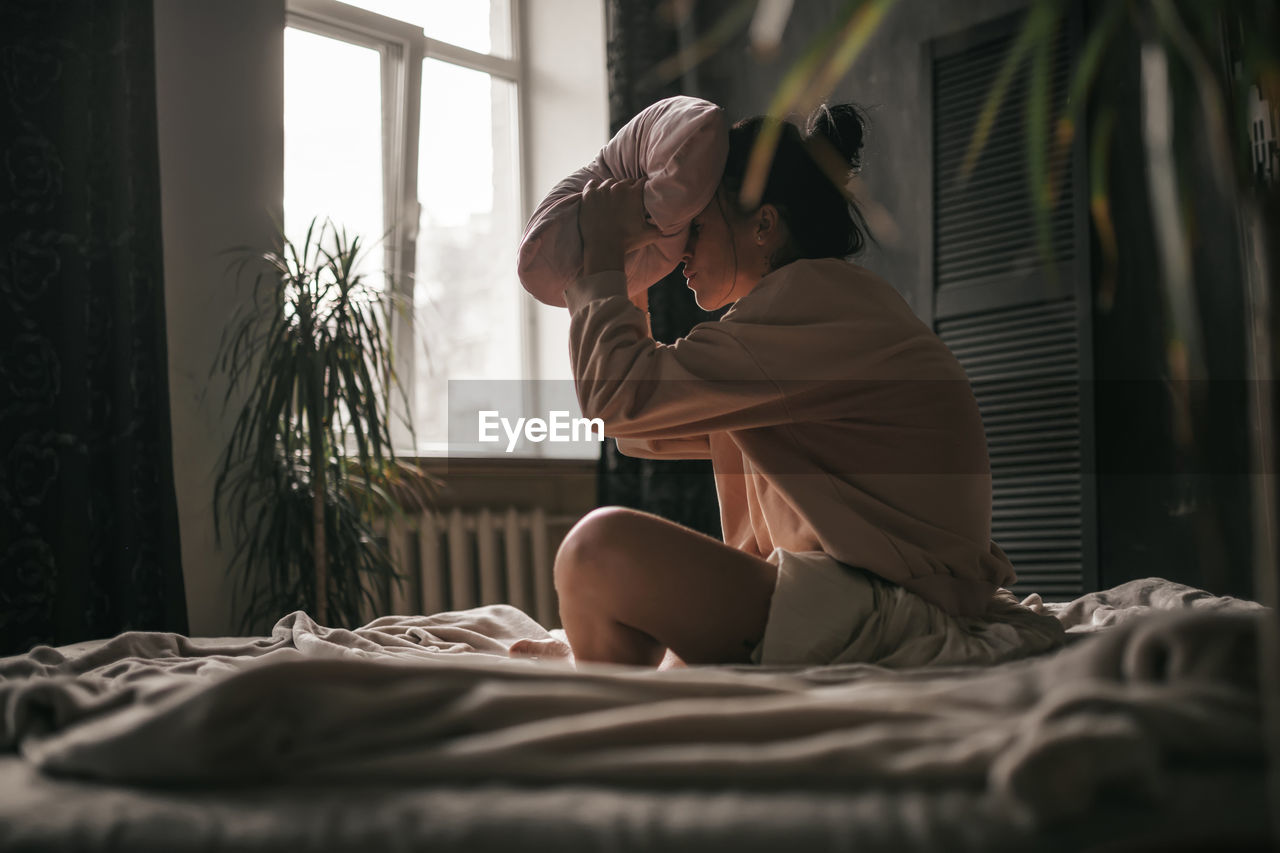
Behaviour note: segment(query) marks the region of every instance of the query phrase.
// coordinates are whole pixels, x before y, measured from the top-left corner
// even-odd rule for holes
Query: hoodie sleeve
[[[618,451],[629,457],[653,459],[682,460],[711,459],[709,437],[705,434],[681,438],[667,439],[639,439],[617,438]]]
[[[775,425],[790,420],[781,393],[725,321],[702,322],[685,337],[667,346],[648,337],[646,315],[627,298],[625,275],[612,271],[581,278],[564,292],[570,312],[570,357],[578,399],[584,417],[602,419],[607,436],[629,439],[703,439],[711,432]]]

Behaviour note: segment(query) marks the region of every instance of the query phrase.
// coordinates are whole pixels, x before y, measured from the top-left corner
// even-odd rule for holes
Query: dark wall
[[[1137,577],[1159,575],[1222,593],[1250,595],[1250,540],[1241,295],[1237,242],[1229,206],[1204,189],[1206,174],[1183,175],[1195,228],[1193,256],[1210,380],[1190,387],[1192,445],[1178,443],[1165,346],[1167,322],[1150,222],[1139,128],[1140,115],[1135,45],[1124,45],[1103,70],[1102,86],[1115,101],[1120,114],[1112,154],[1112,197],[1121,257],[1111,301],[1094,299],[1092,331],[1096,379],[1094,423],[1097,458],[1096,482],[1099,580],[1103,588]],[[1022,0],[992,0],[945,4],[924,0],[903,0],[894,6],[856,63],[835,89],[831,101],[853,100],[867,108],[871,122],[860,195],[879,242],[860,261],[893,283],[923,319],[932,320],[930,117],[924,50],[928,42],[1023,8]],[[779,53],[769,61],[752,56],[743,35],[699,68],[699,94],[725,106],[733,119],[765,111],[783,75],[844,4],[841,0],[808,0],[795,4]],[[702,5],[704,28],[733,5],[727,2]],[[1192,119],[1179,126],[1178,145],[1198,145]],[[1104,278],[1095,245],[1093,279],[1095,295]]]

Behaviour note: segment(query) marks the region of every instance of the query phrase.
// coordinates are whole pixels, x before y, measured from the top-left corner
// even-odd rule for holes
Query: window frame
[[[285,26],[377,50],[380,56],[381,83],[383,216],[385,230],[384,268],[391,273],[392,290],[412,303],[417,241],[422,209],[417,196],[423,60],[433,59],[488,74],[512,83],[516,90],[515,149],[517,153],[519,222],[527,222],[531,209],[531,156],[527,124],[529,87],[523,0],[509,0],[511,41],[510,57],[482,53],[429,37],[420,27],[336,0],[286,0]],[[442,452],[416,445],[406,423],[412,416],[417,388],[414,348],[400,343],[415,340],[413,311],[396,312],[391,333],[398,376],[408,395],[409,412],[404,412],[400,401],[393,402],[392,436],[395,447],[406,449],[405,456],[491,456],[487,453],[455,452],[451,447]],[[529,298],[519,297],[519,327],[523,380],[540,376],[537,322]],[[539,382],[522,380],[523,405],[530,411],[539,411]],[[536,443],[525,452],[508,455],[544,457],[543,446]]]

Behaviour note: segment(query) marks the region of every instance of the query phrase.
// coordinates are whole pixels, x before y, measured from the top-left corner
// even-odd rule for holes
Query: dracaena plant
[[[299,608],[314,614],[323,625],[355,626],[360,622],[361,601],[373,602],[371,588],[394,579],[396,573],[387,549],[375,532],[377,518],[398,514],[406,483],[419,489],[424,482],[395,452],[392,441],[393,408],[407,413],[402,390],[396,375],[389,332],[397,297],[364,269],[364,243],[327,221],[313,220],[300,245],[282,234],[273,250],[262,252],[238,249],[229,273],[250,294],[224,332],[214,368],[226,375],[225,409],[240,405],[217,475],[214,490],[215,527],[220,541],[228,533],[234,543],[230,565],[237,578],[233,600],[244,630]]]

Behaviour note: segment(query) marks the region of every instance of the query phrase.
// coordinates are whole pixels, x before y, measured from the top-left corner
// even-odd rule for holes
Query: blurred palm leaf
[[[824,34],[814,41],[783,78],[768,108],[768,115],[780,117],[795,113],[807,113],[825,100],[851,67],[897,0],[848,0]],[[741,202],[748,208],[755,207],[763,193],[770,165],[776,151],[781,132],[780,123],[766,123],[758,136],[749,159],[740,194]]]
[[[667,84],[680,78],[683,74],[710,58],[726,45],[752,21],[758,0],[738,0],[713,23],[706,31],[676,53],[657,63],[644,75],[637,85],[642,91],[658,90]]]
[[[1049,275],[1053,269],[1052,217],[1076,133],[1088,104],[1098,107],[1087,155],[1090,168],[1090,213],[1103,252],[1099,304],[1104,310],[1113,302],[1118,252],[1107,189],[1107,151],[1114,120],[1106,89],[1099,86],[1099,67],[1124,36],[1136,34],[1144,49],[1149,86],[1143,97],[1147,108],[1198,112],[1209,143],[1212,173],[1221,190],[1231,195],[1249,174],[1247,135],[1243,130],[1245,91],[1234,92],[1231,106],[1224,101],[1222,76],[1206,56],[1205,44],[1217,44],[1224,19],[1253,20],[1277,13],[1263,0],[1226,0],[1216,3],[1163,0],[1115,0],[1099,4],[1096,16],[1087,23],[1063,105],[1056,109],[1049,69],[1054,40],[1062,37],[1073,5],[1065,0],[1030,0],[1022,23],[983,102],[958,178],[962,184],[973,175],[1017,76],[1027,73],[1024,112],[1028,193],[1036,221],[1037,243]],[[1175,376],[1197,375],[1201,358],[1196,314],[1187,270],[1188,224],[1168,199],[1179,197],[1177,154],[1151,115],[1146,139],[1153,191],[1161,197],[1152,199],[1168,312],[1172,320],[1168,356]],[[768,115],[780,117],[807,112],[832,95],[896,0],[847,0],[784,73],[768,106]],[[1280,97],[1280,45],[1269,43],[1265,26],[1243,31],[1238,77]],[[713,29],[718,43],[744,26],[748,10],[770,21],[764,42],[776,44],[785,25],[788,3],[736,4]],[[764,126],[752,153],[741,195],[749,207],[759,199],[782,129],[775,123]],[[1192,87],[1173,85],[1160,69],[1176,64],[1191,74]]]

